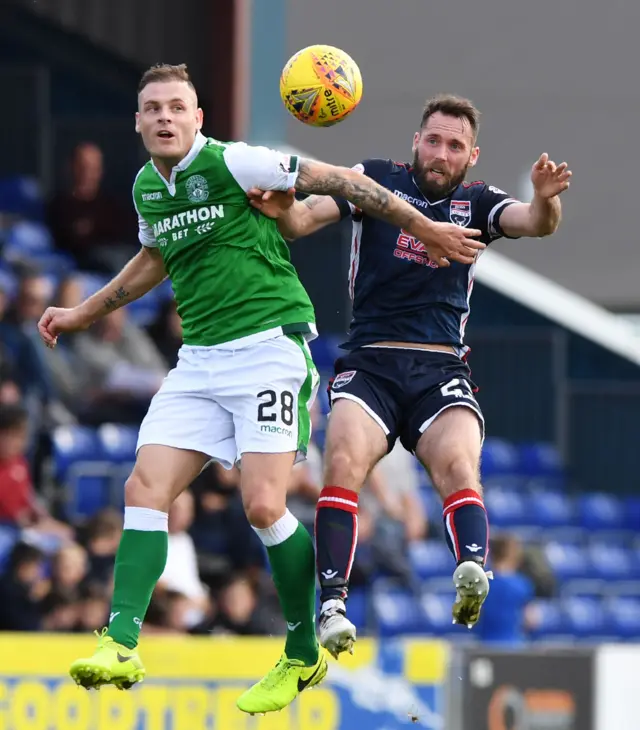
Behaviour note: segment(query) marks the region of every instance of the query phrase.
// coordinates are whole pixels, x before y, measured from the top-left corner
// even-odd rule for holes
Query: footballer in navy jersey
[[[316,513],[316,551],[321,595],[320,642],[335,656],[352,649],[357,633],[346,615],[348,583],[357,541],[358,494],[371,470],[398,440],[422,462],[442,499],[445,536],[456,563],[452,579],[457,592],[452,614],[454,622],[473,627],[490,588],[484,566],[488,551],[488,524],[479,477],[479,463],[485,424],[465,360],[464,334],[468,319],[475,267],[480,250],[469,260],[436,259],[432,248],[398,227],[384,223],[337,198],[315,196],[295,202],[291,190],[288,196],[255,190],[249,193],[255,207],[277,220],[281,232],[287,239],[305,236],[345,217],[351,217],[353,233],[348,278],[354,311],[344,355],[337,359],[330,387],[331,413],[327,428],[324,483]],[[479,154],[477,143],[479,112],[471,101],[452,95],[444,95],[428,100],[412,145],[412,163],[370,158],[354,167],[415,207],[439,226],[456,226],[474,232],[486,246],[499,237],[540,237],[554,233],[562,215],[559,195],[568,188],[571,174],[565,162],[557,166],[545,153],[532,165],[533,198],[526,204],[483,182],[464,183]]]

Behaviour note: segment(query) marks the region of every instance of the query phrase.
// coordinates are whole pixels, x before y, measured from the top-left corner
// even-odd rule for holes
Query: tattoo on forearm
[[[119,287],[114,293],[114,297],[108,296],[104,301],[105,309],[110,312],[118,308],[124,304],[130,295],[130,293],[125,290],[124,287]]]
[[[329,168],[329,172],[318,172],[318,167],[314,170],[312,164],[301,161],[296,187],[299,191],[319,195],[336,195],[344,198],[363,211],[377,217],[383,217],[401,227],[409,223],[411,219],[415,217],[415,211],[408,205],[403,205],[399,198],[367,176],[361,174],[345,175],[338,170]]]

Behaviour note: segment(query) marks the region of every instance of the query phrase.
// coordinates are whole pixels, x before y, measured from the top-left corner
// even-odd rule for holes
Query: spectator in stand
[[[83,377],[85,406],[78,414],[81,421],[91,425],[98,425],[105,422],[115,422],[139,424],[147,411],[151,397],[155,394],[167,373],[167,367],[149,336],[130,321],[126,310],[121,308],[100,320],[91,329],[77,334],[74,341],[74,352]]]
[[[193,540],[188,531],[193,521],[194,513],[194,496],[187,490],[177,497],[170,509],[168,520],[168,553],[166,567],[158,583],[159,588],[182,594],[186,599],[187,604],[184,619],[187,628],[191,628],[203,622],[209,615],[211,606],[208,590],[200,579],[197,556]]]
[[[123,524],[122,514],[113,509],[105,509],[99,511],[90,519],[85,528],[86,537],[84,541],[89,557],[89,567],[88,580],[91,585],[96,584],[111,588],[115,558],[122,532]]]
[[[27,445],[28,429],[28,414],[22,405],[0,405],[0,521],[24,528],[29,527],[41,533],[57,536],[62,539],[72,539],[73,531],[71,527],[54,519],[36,496],[32,485],[29,467],[25,454]]]
[[[0,579],[0,631],[36,631],[46,628],[44,621],[45,612],[43,602],[50,589],[49,581],[45,577],[46,564],[44,555],[39,549],[24,543],[18,543],[14,547],[9,559],[5,574]]]
[[[137,222],[133,213],[133,206],[127,209],[103,189],[103,153],[97,145],[90,142],[84,142],[77,145],[71,159],[71,186],[69,190],[58,192],[49,203],[47,214],[47,222],[58,249],[71,255],[81,270],[110,274],[118,272],[137,249],[136,231]]]
[[[525,640],[526,629],[533,625],[536,617],[531,605],[535,593],[533,583],[520,572],[523,554],[522,544],[514,535],[495,536],[490,542],[490,561],[494,577],[476,630],[483,642],[488,643],[515,646],[521,645]]]

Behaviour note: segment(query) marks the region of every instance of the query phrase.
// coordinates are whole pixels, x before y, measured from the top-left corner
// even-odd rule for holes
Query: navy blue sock
[[[472,560],[484,565],[488,554],[489,529],[487,515],[481,495],[473,489],[465,489],[454,493],[445,500],[443,507],[443,514],[447,544],[457,563],[468,560]]]
[[[328,601],[335,600],[347,601],[348,582],[355,554],[358,531],[358,493],[340,487],[324,486],[317,504],[315,526],[317,571],[321,590],[321,605]]]

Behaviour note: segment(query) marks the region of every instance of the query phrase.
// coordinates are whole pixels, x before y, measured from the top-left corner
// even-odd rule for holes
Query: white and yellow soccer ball
[[[301,50],[289,59],[282,72],[280,82],[280,94],[286,108],[295,118],[308,125],[326,127],[333,125],[341,121],[354,111],[362,99],[363,84],[359,67],[349,55],[340,49],[326,45],[314,45]]]

